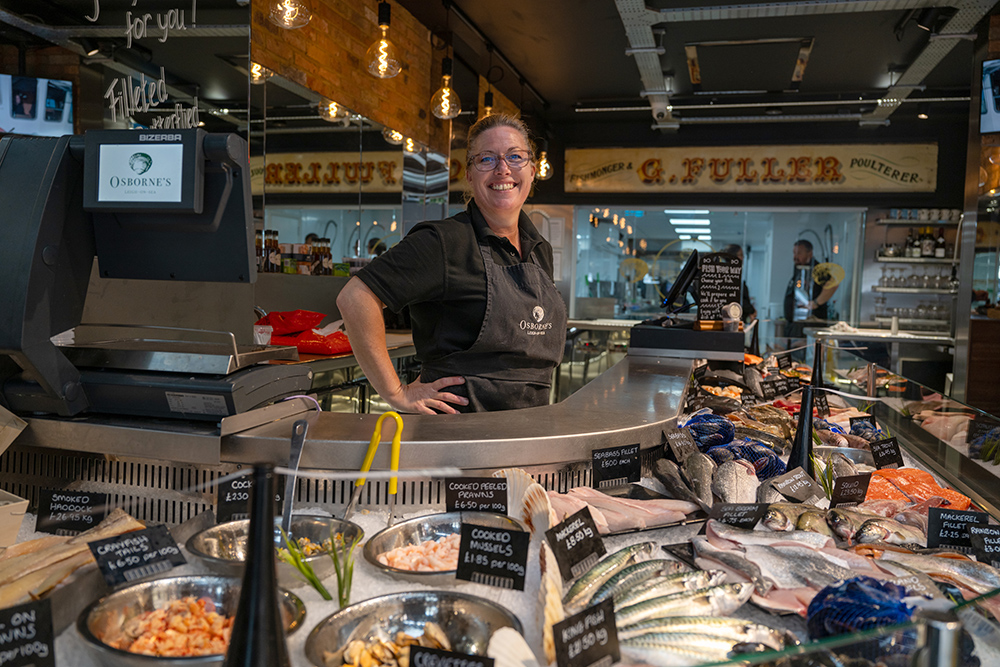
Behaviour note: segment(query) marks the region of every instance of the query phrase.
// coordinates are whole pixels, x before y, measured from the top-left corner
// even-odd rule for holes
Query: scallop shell
[[[508,513],[514,516],[519,516],[511,510],[520,506],[523,497],[528,488],[533,484],[535,484],[535,480],[523,470],[519,468],[505,468],[492,473],[492,477],[503,477],[507,479],[508,495]]]
[[[553,626],[565,619],[566,615],[562,602],[562,579],[555,556],[547,542],[543,541],[541,545],[540,556],[541,580],[539,599],[542,612],[539,616],[543,618],[543,628],[542,642],[547,664],[553,664],[556,660]]]
[[[558,522],[557,518],[545,489],[539,483],[533,483],[526,490],[518,504],[509,508],[509,515],[519,518],[529,529],[533,536],[541,535]]]
[[[486,655],[495,659],[494,667],[539,667],[536,657],[522,635],[511,627],[503,627],[494,632],[490,639]]]

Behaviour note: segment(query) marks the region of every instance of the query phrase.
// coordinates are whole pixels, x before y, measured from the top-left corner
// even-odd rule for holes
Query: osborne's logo
[[[150,155],[140,152],[136,152],[129,159],[129,166],[137,175],[141,175],[147,172],[152,167],[152,159]]]
[[[536,322],[541,322],[544,317],[544,309],[540,306],[535,306],[532,311],[532,316]]]
[[[531,315],[534,321],[533,323],[523,319],[520,322],[520,328],[526,331],[528,335],[544,335],[547,330],[552,328],[552,322],[541,323],[545,316],[545,311],[540,305],[536,305],[532,310]]]

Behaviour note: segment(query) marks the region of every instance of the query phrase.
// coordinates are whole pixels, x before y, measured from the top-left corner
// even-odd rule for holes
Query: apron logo
[[[543,324],[541,322],[545,315],[545,311],[540,305],[536,305],[532,310],[532,318],[536,321],[530,322],[522,319],[520,322],[520,328],[526,331],[528,335],[544,335],[552,326],[551,322]]]

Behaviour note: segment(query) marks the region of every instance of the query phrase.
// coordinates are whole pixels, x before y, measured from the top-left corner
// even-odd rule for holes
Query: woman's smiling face
[[[478,171],[474,165],[470,165],[467,170],[467,177],[470,182],[476,204],[488,220],[492,217],[504,219],[518,214],[530,191],[535,173],[535,166],[531,160],[520,169],[512,168],[501,158],[494,169],[490,171]],[[488,152],[500,157],[512,151],[518,151],[530,156],[528,143],[521,133],[510,127],[498,126],[485,132],[478,137],[469,149],[473,156]]]

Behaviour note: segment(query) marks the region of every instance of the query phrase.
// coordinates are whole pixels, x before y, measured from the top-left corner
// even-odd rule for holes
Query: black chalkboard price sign
[[[832,491],[830,505],[831,507],[838,507],[853,506],[865,501],[869,484],[871,479],[871,473],[859,474],[861,475],[843,476],[837,477],[834,482],[834,486]]]
[[[712,508],[710,517],[726,524],[750,530],[754,528],[765,514],[768,507],[768,503],[716,503]]]
[[[623,485],[630,482],[638,482],[641,478],[641,464],[638,444],[592,450],[593,488],[604,488]]]
[[[814,388],[813,394],[814,404],[817,414],[821,418],[827,418],[830,414],[830,410],[827,393],[823,390]]]
[[[990,417],[983,415],[976,415],[969,424],[967,432],[966,443],[972,443],[977,439],[981,437],[991,437],[995,438],[1000,437],[1000,430],[994,431],[1000,428],[1000,423]]]
[[[217,486],[217,499],[216,520],[218,524],[249,518],[249,504],[252,493],[253,483],[253,478],[249,474],[244,476],[226,481]],[[275,509],[276,515],[280,515],[284,484],[283,476],[279,476],[276,481]]]
[[[770,401],[779,395],[779,379],[776,377],[770,377],[760,383],[762,397],[763,397],[765,401]]]
[[[607,552],[589,510],[585,507],[568,517],[552,528],[546,531],[546,537],[552,549],[564,579],[568,581],[578,577],[598,562],[601,557]]]
[[[523,591],[525,579],[530,536],[528,532],[486,527],[463,523],[461,527],[458,563],[456,574],[457,579],[498,587]]]
[[[792,363],[790,356],[787,354],[776,355],[777,364],[779,369],[791,369]]]
[[[973,546],[970,539],[969,524],[988,524],[989,515],[983,512],[952,510],[945,508],[938,507],[928,509],[927,548],[945,547],[954,548],[968,552],[972,551]]]
[[[186,560],[164,524],[141,530],[135,531],[109,538],[87,543],[107,584],[113,588],[121,584],[165,572],[176,566],[185,564]]]
[[[557,667],[585,667],[611,665],[620,661],[620,652],[615,619],[613,599],[609,598],[572,616],[552,626],[556,657]]]
[[[825,498],[825,491],[801,467],[796,468],[772,479],[772,484],[776,490],[790,500],[797,502],[804,502],[814,497],[819,498]]]
[[[737,257],[724,253],[710,253],[699,256],[698,316],[698,320],[723,320],[723,307],[730,303],[741,304],[742,270],[742,263]]]
[[[415,667],[493,667],[496,659],[477,655],[470,655],[454,652],[424,647],[415,644],[409,647],[409,664]]]
[[[698,451],[698,447],[692,435],[688,429],[668,426],[663,429],[663,433],[671,455],[672,460],[680,465],[684,463],[689,455]]]
[[[902,467],[904,463],[899,445],[895,437],[891,437],[870,443],[870,448],[876,469],[881,469],[891,467]]]
[[[508,509],[507,504],[507,480],[493,477],[483,478],[464,477],[445,480],[445,503],[447,512],[458,511],[482,511],[506,514]]]
[[[42,599],[0,610],[0,664],[4,667],[56,667],[51,603],[50,599]]]
[[[970,524],[967,526],[973,552],[979,562],[996,567],[1000,566],[1000,526],[992,525]]]
[[[41,489],[39,493],[38,518],[36,528],[39,532],[61,535],[75,535],[94,527],[102,521],[108,513],[108,495],[104,493],[96,493]]]

